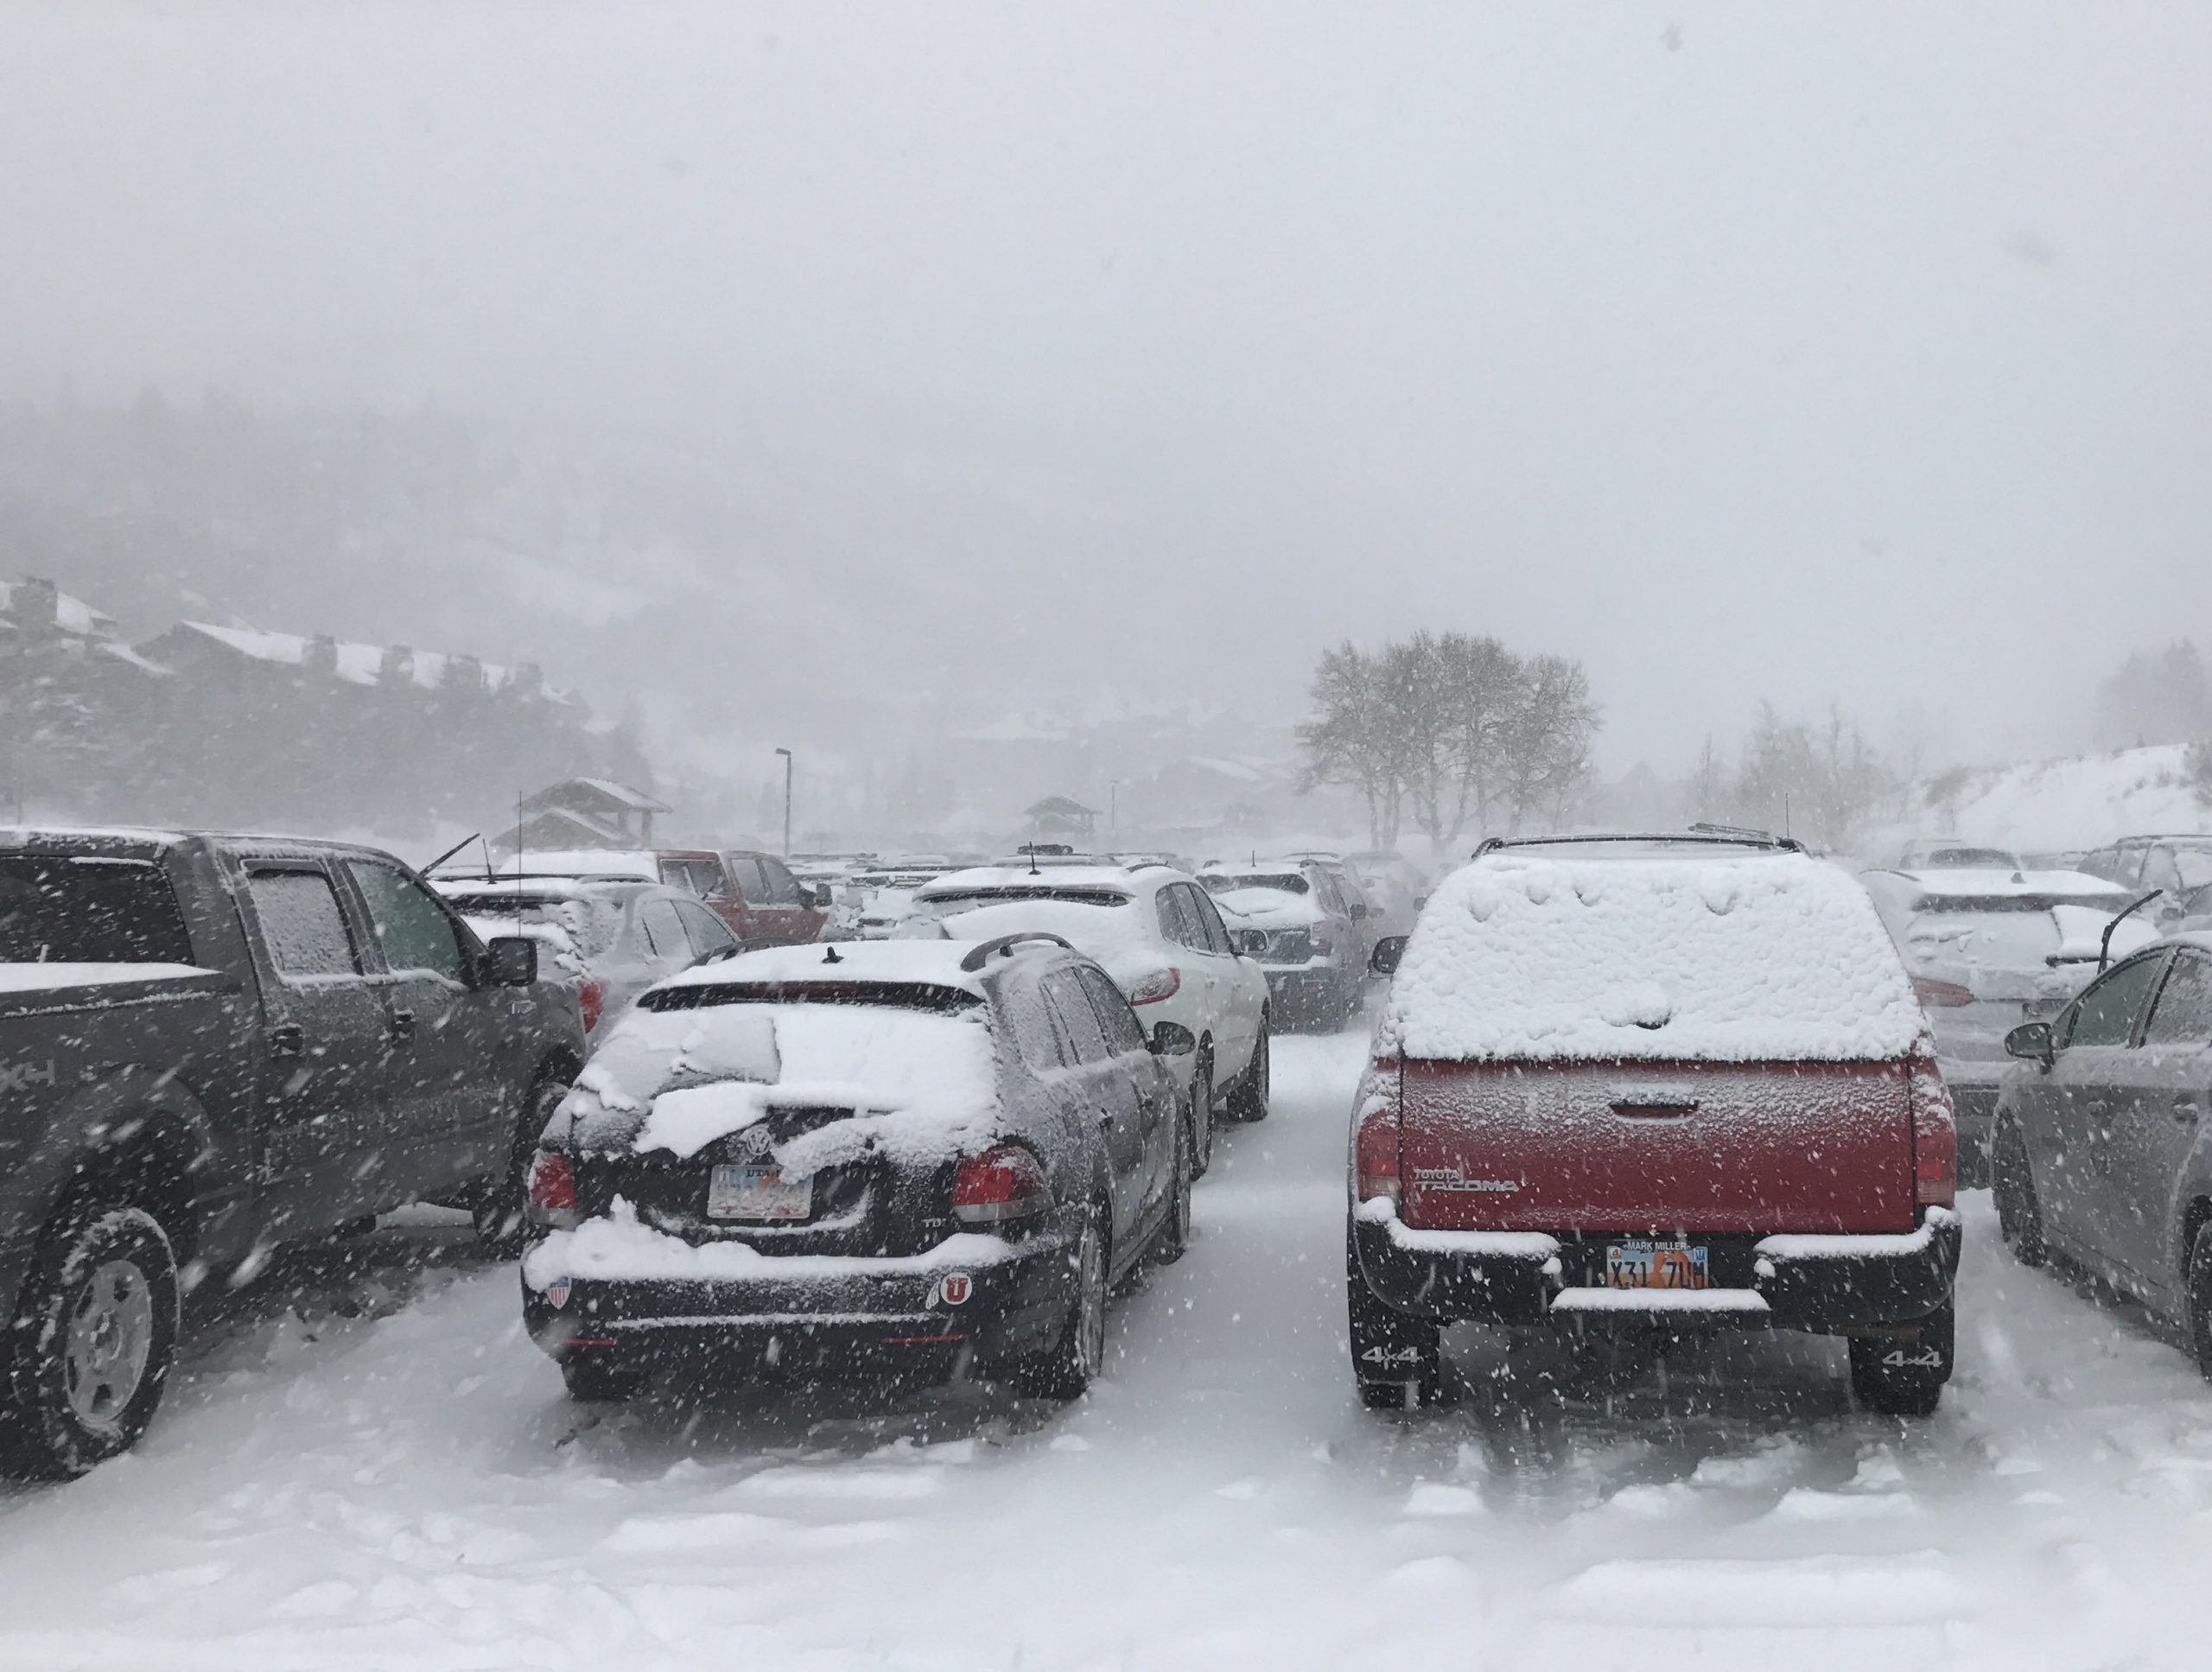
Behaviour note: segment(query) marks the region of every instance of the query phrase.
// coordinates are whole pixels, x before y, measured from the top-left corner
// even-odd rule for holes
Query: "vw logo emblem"
[[[772,1141],[771,1134],[764,1124],[757,1124],[745,1129],[741,1135],[740,1143],[742,1153],[748,1158],[757,1160],[766,1156],[771,1149]]]

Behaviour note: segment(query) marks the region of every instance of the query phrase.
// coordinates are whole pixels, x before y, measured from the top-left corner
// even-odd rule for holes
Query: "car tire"
[[[1074,1255],[1077,1274],[1077,1287],[1063,1331],[1052,1346],[1014,1364],[1011,1379],[1022,1392],[1034,1397],[1065,1402],[1082,1396],[1103,1368],[1108,1262],[1106,1215],[1094,1204]]]
[[[1853,1337],[1849,1344],[1851,1380],[1854,1397],[1861,1408],[1879,1415],[1904,1417],[1924,1417],[1934,1415],[1954,1367],[1955,1354],[1955,1307],[1949,1302],[1921,1322],[1917,1337]]]
[[[1991,1183],[2002,1240],[2021,1266],[2038,1268],[2047,1263],[2049,1253],[2033,1174],[2024,1136],[2015,1122],[2007,1120],[1998,1126],[1991,1137]]]
[[[1347,1227],[1347,1290],[1351,1364],[1363,1404],[1370,1409],[1402,1410],[1441,1403],[1445,1383],[1439,1326],[1433,1322],[1411,1318],[1385,1305],[1373,1294],[1359,1266]]]
[[[1167,1211],[1155,1249],[1154,1263],[1164,1266],[1178,1262],[1189,1249],[1192,1234],[1192,1202],[1195,1176],[1195,1147],[1189,1119],[1178,1121]]]
[[[505,1179],[482,1180],[471,1193],[470,1205],[474,1230],[482,1248],[499,1259],[514,1258],[522,1252],[528,1237],[525,1203],[530,1168],[539,1137],[569,1088],[558,1078],[548,1074],[535,1082],[526,1095],[524,1111],[512,1140]]]
[[[2198,1228],[2189,1253],[2186,1289],[2191,1338],[2201,1373],[2212,1381],[2212,1223]]]
[[[48,1479],[73,1478],[133,1446],[145,1431],[162,1396],[179,1334],[181,1294],[175,1256],[167,1234],[151,1214],[137,1207],[89,1201],[65,1210],[41,1237],[19,1301],[6,1369],[7,1467],[18,1476]]]
[[[1265,1120],[1268,1111],[1271,1070],[1270,1033],[1268,1022],[1263,1015],[1255,1043],[1250,1061],[1232,1091],[1227,1103],[1227,1118],[1246,1125]]]
[[[1190,1109],[1192,1140],[1193,1177],[1203,1176],[1211,1167],[1214,1142],[1216,1095],[1212,1044],[1210,1038],[1201,1042],[1193,1074]]]
[[[625,1402],[643,1391],[646,1382],[643,1373],[623,1368],[593,1352],[574,1352],[560,1360],[560,1368],[568,1397],[576,1402]]]

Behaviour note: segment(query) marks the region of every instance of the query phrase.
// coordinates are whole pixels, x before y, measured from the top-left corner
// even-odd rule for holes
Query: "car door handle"
[[[391,1036],[395,1043],[410,1043],[416,1036],[416,1014],[410,1010],[398,1010],[392,1013],[391,1018]]]
[[[304,1027],[296,1023],[283,1023],[271,1027],[269,1036],[270,1047],[272,1055],[283,1057],[303,1056],[305,1050]]]

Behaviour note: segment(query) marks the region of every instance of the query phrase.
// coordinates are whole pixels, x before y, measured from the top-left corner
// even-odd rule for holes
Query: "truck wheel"
[[[1860,1408],[1885,1415],[1924,1417],[1934,1414],[1954,1368],[1955,1343],[1955,1303],[1949,1303],[1921,1322],[1917,1338],[1886,1337],[1852,1338],[1849,1345],[1852,1387]]]
[[[2025,1141],[2017,1125],[2008,1120],[1999,1126],[1992,1135],[1991,1177],[2001,1238],[2022,1266],[2038,1268],[2047,1262],[2048,1250]]]
[[[1347,1289],[1352,1370],[1363,1405],[1371,1409],[1402,1410],[1442,1402],[1444,1383],[1440,1329],[1433,1322],[1409,1318],[1376,1299],[1359,1268],[1347,1226]]]
[[[1239,1123],[1251,1123],[1264,1120],[1268,1116],[1270,1085],[1270,1034],[1267,1020],[1263,1018],[1255,1043],[1250,1063],[1230,1096],[1227,1110],[1229,1118]]]
[[[1032,1396],[1065,1402],[1080,1397],[1103,1368],[1108,1262],[1104,1215],[1095,1205],[1087,1221],[1076,1254],[1078,1283],[1062,1334],[1051,1348],[1014,1364],[1012,1378],[1017,1387]]]
[[[539,1137],[569,1088],[557,1078],[547,1078],[536,1082],[525,1097],[524,1112],[512,1141],[505,1177],[481,1181],[474,1192],[470,1204],[474,1230],[482,1246],[497,1258],[512,1258],[522,1251],[526,1229],[524,1210],[529,1170]]]
[[[6,1460],[13,1472],[39,1478],[72,1478],[130,1449],[143,1434],[161,1400],[174,1357],[179,1326],[180,1289],[175,1257],[168,1237],[152,1216],[139,1208],[88,1203],[67,1210],[41,1238],[15,1321],[7,1381],[10,1428]]]
[[[623,1402],[642,1392],[646,1380],[641,1373],[621,1368],[594,1352],[573,1352],[559,1362],[568,1398],[577,1402]]]

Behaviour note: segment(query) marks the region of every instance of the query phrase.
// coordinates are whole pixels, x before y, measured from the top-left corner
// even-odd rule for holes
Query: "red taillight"
[[[1356,1199],[1362,1201],[1384,1198],[1395,1205],[1401,1201],[1399,1110],[1395,1100],[1395,1074],[1390,1084],[1392,1092],[1370,1096],[1355,1122],[1353,1145]]]
[[[1165,1001],[1179,991],[1180,981],[1179,970],[1173,967],[1152,971],[1140,982],[1129,995],[1131,1005],[1141,1005]]]
[[[1052,1206],[1050,1186],[1040,1163],[1028,1149],[1007,1143],[961,1160],[953,1187],[952,1211],[956,1217],[967,1224],[998,1224],[1044,1212]]]
[[[574,1213],[577,1206],[576,1184],[571,1159],[563,1153],[540,1151],[534,1157],[530,1172],[527,1192],[528,1206],[536,1214]]]
[[[1913,985],[1917,998],[1923,1007],[1948,1008],[1966,1007],[1975,1002],[1975,995],[1970,989],[1961,984],[1926,977],[1914,977]]]
[[[587,978],[579,984],[578,995],[583,1025],[587,1033],[595,1030],[602,1013],[606,995],[606,983],[595,978]]]
[[[1952,1206],[1955,1199],[1957,1143],[1954,1107],[1931,1051],[1916,1052],[1909,1066],[1916,1203],[1920,1206]]]

